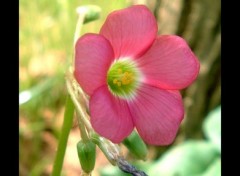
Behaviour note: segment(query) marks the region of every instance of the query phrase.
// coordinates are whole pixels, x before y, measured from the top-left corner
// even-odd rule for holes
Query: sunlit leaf
[[[219,150],[221,153],[221,106],[220,106],[214,110],[208,114],[208,115],[205,120],[203,124],[203,129],[204,133],[209,140],[215,144],[215,145]]]
[[[217,158],[208,168],[204,173],[199,176],[221,176],[221,159],[219,158]]]
[[[209,165],[213,162],[215,158],[219,156],[218,152],[212,143],[203,141],[188,141],[186,142],[181,144],[175,147],[174,147],[164,154],[151,168],[149,172],[149,175],[153,176],[157,176],[161,175],[166,176],[193,176],[204,172]]]

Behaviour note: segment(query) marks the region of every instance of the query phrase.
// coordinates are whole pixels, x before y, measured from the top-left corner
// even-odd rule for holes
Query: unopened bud
[[[96,157],[96,146],[93,142],[89,140],[90,141],[84,141],[82,140],[77,143],[77,149],[78,155],[80,162],[82,168],[84,172],[89,173],[94,169]]]
[[[83,23],[87,23],[95,20],[99,18],[100,16],[101,8],[99,6],[93,5],[83,5],[85,6],[81,6],[77,8],[77,13],[81,15],[84,14],[85,16]]]
[[[147,147],[146,145],[143,141],[135,131],[133,131],[123,142],[123,143],[129,150],[133,155],[139,159],[145,160],[147,155],[148,149],[147,151]]]

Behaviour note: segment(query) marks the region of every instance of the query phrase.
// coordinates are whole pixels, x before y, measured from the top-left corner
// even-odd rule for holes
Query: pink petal
[[[77,41],[77,43],[75,49],[76,50],[75,59],[75,69],[74,74],[79,84],[80,84],[84,91],[90,95],[92,94],[94,90],[103,85],[106,84],[106,77],[108,69],[114,57],[112,48],[109,42],[103,36],[95,34],[87,34],[83,36]]]
[[[91,118],[90,120],[94,130],[102,136],[109,139],[113,142],[115,143],[119,143],[132,132],[133,128],[133,122],[126,101],[125,101],[113,96],[109,91],[107,86],[103,86],[101,87],[95,91],[90,100],[90,110]]]
[[[185,41],[181,38],[177,36],[169,35],[159,36],[156,40],[152,46],[142,57],[138,59],[140,68],[141,68],[146,78],[144,82],[164,89],[182,89],[186,87],[192,83],[196,78],[199,72],[199,68],[200,66],[198,61],[196,57],[191,50]]]
[[[155,19],[152,13],[145,6],[141,5],[136,5],[125,9],[112,12],[107,18],[104,24],[101,29],[100,34],[104,35],[110,42],[112,44],[115,55],[115,58],[124,57],[124,56],[133,57],[139,56],[143,54],[150,46],[153,42],[156,37],[157,33],[157,24]]]
[[[177,91],[170,91],[164,90],[148,85],[142,85],[134,101],[128,102],[130,111],[133,117],[134,123],[140,135],[146,143],[153,145],[167,145],[173,142],[177,133],[179,127],[184,115],[184,110],[182,101],[180,93]]]

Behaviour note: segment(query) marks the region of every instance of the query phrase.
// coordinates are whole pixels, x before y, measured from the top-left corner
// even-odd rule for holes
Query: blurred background
[[[106,17],[111,11],[124,8],[134,4],[145,4],[154,14],[158,22],[159,34],[176,34],[185,38],[200,61],[201,67],[199,76],[192,86],[182,91],[185,107],[185,117],[176,139],[172,146],[160,147],[148,146],[148,156],[145,162],[137,162],[123,145],[120,145],[128,161],[135,164],[138,168],[144,170],[149,176],[220,176],[221,162],[221,83],[220,72],[221,68],[220,61],[221,55],[220,51],[221,45],[221,6],[220,1],[216,0],[103,0],[30,0],[20,0],[20,40],[20,61],[19,70],[20,87],[19,94],[20,98],[19,105],[20,110],[19,121],[20,128],[19,133],[20,160],[19,165],[21,176],[46,176],[51,174],[52,167],[63,120],[64,108],[67,93],[64,78],[65,73],[72,59],[73,41],[77,18],[76,7],[88,4],[98,5],[102,10],[100,19],[83,25],[82,34],[89,32],[98,33]],[[78,126],[74,125],[70,134],[63,167],[62,175],[73,176],[81,175],[81,169],[77,155],[76,145],[80,138]],[[93,176],[109,176],[128,175],[120,172],[118,168],[111,166],[101,151],[97,149],[97,159]]]

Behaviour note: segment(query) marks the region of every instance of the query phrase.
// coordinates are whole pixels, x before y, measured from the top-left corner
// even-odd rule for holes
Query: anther
[[[122,69],[118,69],[118,73],[121,74],[122,74]]]
[[[121,82],[117,82],[117,84],[120,88],[121,85]]]
[[[115,78],[113,81],[114,84],[117,84],[118,80]]]

